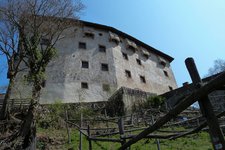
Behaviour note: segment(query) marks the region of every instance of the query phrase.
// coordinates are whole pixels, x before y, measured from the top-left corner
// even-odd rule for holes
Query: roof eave
[[[100,24],[89,22],[81,20],[79,21],[84,24],[86,26],[94,27],[99,28],[104,30],[108,30],[113,32],[119,35],[129,39],[133,41],[137,44],[145,48],[158,55],[163,57],[169,61],[171,63],[174,59],[174,58],[156,49],[141,41],[128,34],[121,31],[113,27],[108,26]]]

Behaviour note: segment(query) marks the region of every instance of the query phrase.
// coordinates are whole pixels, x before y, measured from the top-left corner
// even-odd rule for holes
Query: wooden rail
[[[206,95],[212,92],[217,88],[222,86],[225,85],[225,71],[218,76],[212,80],[210,81],[205,85],[204,85],[197,90],[191,93],[190,96],[189,96],[185,98],[176,106],[172,109],[163,117],[157,121],[151,126],[146,129],[136,136],[134,137],[123,145],[123,146],[120,147],[120,150],[123,150],[127,148],[133,144],[140,140],[149,134],[153,132],[158,129],[173,118],[174,117],[175,117],[184,110],[199,99],[201,99],[205,98]]]

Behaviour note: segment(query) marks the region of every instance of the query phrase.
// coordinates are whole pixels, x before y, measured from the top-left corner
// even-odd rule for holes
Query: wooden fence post
[[[68,136],[68,142],[70,145],[71,141],[70,131],[67,121],[68,123],[68,113],[66,108],[64,108],[65,110],[66,123],[66,127]]]
[[[80,116],[80,129],[79,127],[80,133],[80,138],[79,141],[80,139],[79,146],[79,150],[82,150],[82,130],[81,132],[82,128],[83,115],[82,110],[79,112],[81,113]]]
[[[120,137],[122,140],[121,144],[122,146],[125,142],[126,144],[126,139],[122,139],[123,136],[125,132],[124,129],[124,122],[123,117],[120,117],[118,121],[118,127],[119,129]],[[127,150],[129,149],[128,147]]]
[[[104,109],[104,113],[105,117],[107,130],[106,129],[107,134],[109,132],[108,128],[109,128],[108,118],[106,109]]]
[[[175,106],[165,115],[157,120],[152,126],[150,126],[135,136],[118,149],[121,150],[123,150],[145,137],[149,134],[160,128],[161,126],[165,124],[184,110],[186,109],[195,102],[196,102],[197,99],[203,99],[205,96],[206,95],[214,91],[220,87],[225,85],[225,72],[221,73],[221,74],[214,78],[206,84],[201,87],[202,88],[197,89],[191,93],[191,94],[184,98]]]
[[[159,139],[156,138],[155,140],[157,144],[157,150],[160,150],[160,143]],[[152,125],[153,125],[155,121],[154,122],[154,117],[155,116],[151,115],[151,121]]]
[[[139,128],[139,112],[137,115],[137,125]]]
[[[197,126],[200,126],[200,122],[198,117],[197,122]]]
[[[207,95],[202,99],[198,100],[201,111],[203,116],[206,118],[208,126],[209,126],[209,131],[212,142],[212,144],[215,150],[224,150],[225,148],[225,146],[224,137],[219,125],[218,120],[214,113],[212,105]],[[193,58],[187,58],[185,61],[186,66],[188,70],[194,85],[195,84],[199,86],[200,89],[202,81],[200,77],[196,66]]]
[[[133,119],[134,121],[133,117],[133,114],[131,114],[130,122],[132,126],[133,124],[134,126]]]
[[[91,135],[90,130],[90,126],[88,124],[87,133],[88,131],[88,136],[89,146],[89,150],[92,150]]]

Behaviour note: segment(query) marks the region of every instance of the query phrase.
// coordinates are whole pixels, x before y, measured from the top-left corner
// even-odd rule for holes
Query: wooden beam
[[[121,143],[122,146],[125,142],[126,144],[126,139],[121,138],[123,137],[125,132],[124,129],[124,121],[122,117],[120,119],[119,117],[118,124],[119,131],[120,135]]]
[[[119,139],[105,138],[100,138],[90,137],[88,138],[92,141],[96,141],[107,142],[116,142],[120,143],[123,141]]]
[[[88,139],[87,137],[89,144],[89,150],[92,150],[92,143],[90,139],[91,135],[90,130],[90,126],[88,124],[88,131],[87,129],[88,133]]]
[[[208,125],[209,127],[209,131],[212,143],[213,146],[215,150],[221,150],[225,149],[225,144],[223,132],[221,131],[218,120],[215,114],[214,113],[212,105],[208,97],[208,94],[207,94],[203,97],[198,99],[198,101],[203,117],[205,117]],[[185,61],[185,63],[190,75],[194,85],[199,85],[200,88],[202,85],[202,81],[199,74],[193,58],[187,58]]]
[[[186,132],[183,133],[176,136],[169,138],[173,140],[184,136],[199,132],[200,131],[207,126],[207,122],[205,120],[204,122],[194,129],[190,131]],[[218,117],[219,118],[225,115],[225,111],[224,111],[216,116]]]
[[[165,135],[155,134],[151,134],[144,137],[144,138],[148,138],[149,139],[153,138],[156,139],[154,138],[161,139],[170,139],[171,138],[179,135],[179,133],[176,133],[172,134]],[[128,139],[133,138],[137,135],[126,135],[128,136],[123,136],[122,139]]]
[[[189,96],[185,98],[176,106],[172,109],[164,116],[160,119],[155,122],[156,123],[146,129],[136,136],[127,142],[121,147],[118,149],[123,150],[133,144],[140,140],[144,137],[158,129],[163,125],[169,121],[174,117],[176,116],[192,104],[196,101],[196,100],[201,99],[207,94],[211,93],[213,91],[217,88],[220,87],[225,84],[225,72],[219,75],[219,76],[208,82],[208,84],[202,86],[202,87],[195,91]]]

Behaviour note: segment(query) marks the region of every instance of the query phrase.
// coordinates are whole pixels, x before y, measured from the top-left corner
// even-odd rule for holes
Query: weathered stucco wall
[[[159,94],[161,94],[170,90],[169,86],[173,88],[173,89],[177,88],[176,82],[173,74],[172,70],[168,61],[166,61],[166,66],[164,67],[161,65],[158,56],[153,53],[150,53],[150,56],[147,60],[143,55],[142,48],[140,47],[135,53],[130,50],[126,45],[124,39],[123,40],[122,38],[123,42],[113,47],[113,54],[116,70],[116,75],[118,86],[123,86],[135,89],[140,89],[144,91]],[[125,74],[125,70],[129,70],[131,73],[131,78],[127,78]],[[146,83],[142,83],[140,80],[140,75],[145,77]],[[128,60],[124,59],[122,55],[122,53],[124,53],[128,55]],[[141,62],[141,66],[137,63],[136,59],[139,59]],[[165,70],[168,74],[168,76],[167,77],[164,73]]]
[[[154,53],[150,53],[150,57],[147,59],[143,57],[143,47],[137,46],[137,52],[132,52],[127,46],[125,37],[120,37],[121,42],[117,43],[111,40],[110,39],[109,30],[86,26],[75,26],[65,31],[61,37],[63,37],[55,46],[58,51],[57,53],[57,57],[53,59],[47,68],[45,89],[43,89],[40,101],[42,103],[52,103],[56,101],[61,101],[65,103],[87,102],[106,101],[111,94],[122,86],[135,89],[136,88],[148,92],[160,94],[170,90],[169,86],[173,89],[177,87],[172,70],[168,60],[166,60],[166,66],[164,67],[160,65],[159,57]],[[23,73],[21,73],[17,81],[17,91],[13,93],[15,97],[26,98],[30,96],[31,88],[23,83]],[[108,65],[108,71],[101,71],[101,65],[103,63]],[[88,68],[82,68],[82,61],[86,61],[90,64]],[[106,52],[99,52],[99,45],[102,45],[106,47]],[[129,80],[125,74],[125,70],[129,70],[132,76]],[[86,49],[79,48],[79,42],[86,43]],[[139,75],[145,76],[146,83],[141,83]],[[88,85],[88,89],[80,87],[82,82],[86,82]],[[103,90],[103,84],[109,85],[110,89],[107,91]],[[122,51],[127,54],[129,60],[125,60],[122,55]],[[140,59],[142,64],[138,66],[136,59]],[[86,35],[85,33],[90,33],[94,35],[94,37]],[[164,75],[164,71],[168,72],[168,77]]]
[[[76,28],[75,36],[71,36],[71,38],[66,38],[60,41],[56,46],[58,50],[58,57],[52,61],[47,70],[47,78],[46,87],[42,95],[41,101],[42,103],[55,101],[56,100],[61,100],[64,102],[86,102],[105,101],[110,94],[116,87],[115,69],[112,55],[112,51],[111,46],[108,40],[108,32],[85,27]],[[84,32],[86,29],[94,33],[94,38],[84,36]],[[89,65],[89,68],[81,68],[81,61],[88,61]],[[108,64],[108,71],[101,71],[101,63]],[[110,84],[110,91],[103,91],[102,86],[104,84]],[[106,48],[106,53],[99,52],[99,45],[104,45]],[[86,42],[86,49],[79,49],[79,42]],[[81,89],[81,82],[88,82],[88,89]],[[70,32],[66,34],[73,33]]]

